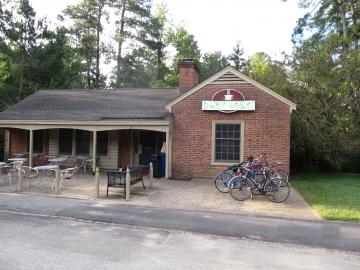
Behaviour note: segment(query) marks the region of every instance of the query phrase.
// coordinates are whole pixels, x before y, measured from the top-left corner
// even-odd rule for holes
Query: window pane
[[[44,134],[43,130],[35,130],[33,133],[33,152],[38,153],[42,153],[43,151],[44,138]]]
[[[240,158],[240,124],[216,124],[215,129],[215,161],[226,162],[239,162]]]
[[[59,154],[72,154],[72,142],[73,130],[69,129],[60,129],[59,132]]]
[[[76,154],[79,155],[89,155],[90,149],[90,133],[89,131],[85,131],[77,130],[76,133]]]
[[[107,155],[108,153],[108,133],[107,131],[97,132],[97,154],[100,155]]]
[[[217,131],[220,135],[221,129],[221,124],[217,124],[216,127],[215,131],[216,129],[216,133]]]

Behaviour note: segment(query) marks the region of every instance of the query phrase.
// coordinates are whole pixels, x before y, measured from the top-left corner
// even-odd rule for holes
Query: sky
[[[297,21],[306,11],[298,7],[298,0],[289,0],[285,2],[281,0],[154,0],[154,4],[164,3],[167,5],[169,17],[174,25],[183,25],[197,40],[202,53],[209,52],[220,51],[226,55],[230,54],[237,41],[240,41],[247,57],[256,52],[264,52],[276,59],[281,58],[281,52],[291,53],[292,48],[291,35]],[[57,15],[68,5],[77,3],[79,0],[30,0],[38,15],[47,17],[49,21],[56,22]]]

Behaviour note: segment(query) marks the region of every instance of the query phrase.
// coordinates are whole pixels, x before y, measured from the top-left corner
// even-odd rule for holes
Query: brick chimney
[[[180,93],[184,93],[186,92],[195,86],[199,83],[199,69],[197,65],[193,59],[191,58],[184,58],[184,60],[178,64],[179,74],[179,89]]]

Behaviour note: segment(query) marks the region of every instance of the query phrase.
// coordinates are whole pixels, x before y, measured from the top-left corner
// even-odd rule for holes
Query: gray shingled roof
[[[39,91],[26,98],[8,109],[0,113],[0,120],[94,120],[117,119],[160,119],[166,117],[168,113],[165,108],[165,105],[174,99],[179,96],[178,89],[125,89],[103,90],[45,90]]]

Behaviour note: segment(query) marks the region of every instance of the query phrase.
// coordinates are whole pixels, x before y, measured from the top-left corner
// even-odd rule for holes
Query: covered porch
[[[64,157],[88,157],[87,161],[91,161],[90,168],[94,174],[97,166],[101,171],[125,169],[129,165],[147,165],[155,158],[161,154],[165,160],[164,173],[165,178],[171,177],[171,137],[170,122],[168,119],[154,120],[147,119],[145,120],[119,120],[113,121],[109,120],[97,121],[36,121],[0,120],[0,128],[5,129],[5,161],[16,155],[24,155],[27,160],[27,165],[33,167],[38,166],[36,158],[38,155]]]

